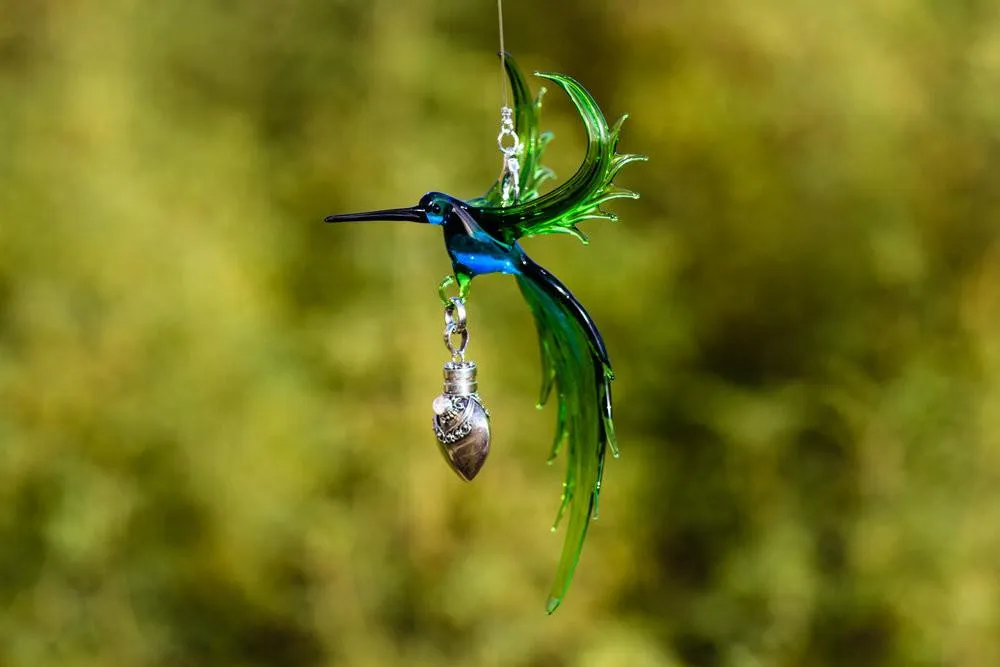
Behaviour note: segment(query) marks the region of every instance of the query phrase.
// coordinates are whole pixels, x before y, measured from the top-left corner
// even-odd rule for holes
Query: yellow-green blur
[[[619,149],[651,158],[617,179],[643,199],[611,203],[621,223],[583,223],[588,248],[567,236],[526,239],[525,250],[569,286],[600,325],[615,369],[615,425],[622,456],[606,465],[599,520],[592,527],[571,589],[556,615],[545,616],[544,602],[563,540],[551,531],[565,462],[547,466],[556,413],[534,409],[541,372],[532,317],[510,277],[482,276],[470,290],[470,350],[493,421],[493,452],[473,484],[462,483],[441,459],[429,425],[446,353],[437,283],[451,269],[438,230],[419,225],[324,226],[329,213],[410,205],[428,190],[478,197],[499,175],[500,80],[495,3],[454,0],[177,2],[0,0],[0,665],[7,667],[399,667],[842,667],[1000,664],[1000,8],[995,0],[505,2],[506,45],[525,69],[567,73],[592,92],[609,120],[629,112]],[[556,134],[544,161],[565,179],[583,159],[584,135],[570,101],[550,90],[541,123]]]

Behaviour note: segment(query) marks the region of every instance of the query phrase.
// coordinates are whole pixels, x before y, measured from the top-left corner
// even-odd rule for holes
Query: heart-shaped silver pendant
[[[466,481],[471,481],[478,473],[484,464],[489,452],[491,433],[490,429],[489,414],[477,393],[476,364],[470,361],[452,361],[444,364],[444,392],[434,399],[433,405],[434,415],[432,424],[439,447],[446,460],[455,472]]]

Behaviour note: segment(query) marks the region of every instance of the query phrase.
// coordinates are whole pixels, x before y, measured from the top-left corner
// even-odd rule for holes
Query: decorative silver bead
[[[483,466],[489,451],[491,433],[488,413],[477,393],[476,364],[470,361],[452,361],[444,364],[444,391],[433,402],[434,416],[432,422],[439,447],[446,460],[455,472],[466,481],[471,481]]]

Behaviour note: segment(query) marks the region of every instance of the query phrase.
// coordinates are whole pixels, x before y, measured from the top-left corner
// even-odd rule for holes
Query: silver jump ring
[[[467,316],[464,300],[459,297],[451,297],[444,310],[445,333],[446,337],[450,335],[449,330],[453,332],[462,332],[466,330]]]
[[[519,152],[521,147],[521,143],[518,135],[512,129],[504,127],[506,128],[502,128],[497,138],[498,149],[506,156],[510,156]],[[513,144],[508,147],[504,145],[504,137],[509,136],[513,139]]]
[[[452,356],[453,360],[459,361],[464,359],[464,354],[469,342],[469,332],[465,328],[458,330],[451,326],[445,328],[443,339],[445,344]],[[454,334],[460,334],[460,342],[458,347],[455,347],[451,339]]]

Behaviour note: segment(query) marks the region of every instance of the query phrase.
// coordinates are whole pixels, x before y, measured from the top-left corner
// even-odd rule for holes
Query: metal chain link
[[[444,320],[445,324],[443,338],[445,345],[451,354],[453,362],[464,362],[464,354],[469,342],[469,333],[467,327],[467,315],[464,300],[459,297],[452,297],[444,309]],[[456,335],[461,339],[456,347],[451,338]]]

